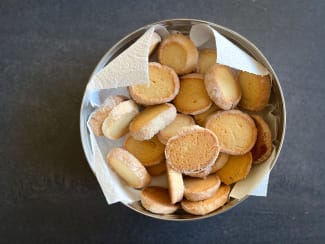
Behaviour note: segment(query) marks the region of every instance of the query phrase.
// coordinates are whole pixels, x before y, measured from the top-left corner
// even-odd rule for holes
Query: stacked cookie
[[[136,85],[128,87],[131,99],[118,95],[108,97],[100,107],[92,113],[89,123],[95,135],[104,136],[111,140],[115,140],[127,135],[122,148],[114,148],[107,154],[107,163],[129,186],[141,190],[141,202],[143,207],[149,211],[159,214],[169,214],[181,209],[195,215],[205,215],[223,206],[229,199],[229,194],[233,184],[246,178],[253,164],[261,163],[268,159],[272,150],[272,140],[270,128],[265,120],[255,113],[263,110],[269,101],[271,90],[271,81],[269,76],[260,76],[241,71],[236,71],[227,66],[216,63],[217,52],[211,49],[198,50],[190,39],[182,34],[171,34],[163,40],[155,32],[150,49],[151,61],[148,66],[149,80],[147,84]],[[167,173],[168,188],[150,186],[151,178]]]

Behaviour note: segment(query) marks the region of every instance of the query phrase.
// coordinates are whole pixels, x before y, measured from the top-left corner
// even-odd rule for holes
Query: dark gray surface
[[[325,31],[324,27],[325,1],[176,1],[167,1],[158,5],[152,1],[46,1],[24,1],[2,0],[0,4],[0,113],[0,243],[132,243],[149,241],[164,242],[176,241],[190,243],[325,243],[325,212],[324,208],[325,194],[325,152],[323,143],[325,132],[323,125],[325,114],[324,49]],[[180,223],[164,222],[139,215],[120,204],[107,206],[103,195],[85,159],[81,146],[79,134],[79,107],[87,79],[98,61],[108,48],[125,35],[143,25],[163,19],[183,17],[203,19],[231,28],[245,36],[257,45],[271,62],[282,83],[287,105],[287,131],[284,147],[279,160],[271,175],[268,198],[252,197],[236,208],[220,216],[197,222]]]

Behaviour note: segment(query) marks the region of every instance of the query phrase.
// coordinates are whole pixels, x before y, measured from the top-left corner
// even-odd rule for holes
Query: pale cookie
[[[130,186],[136,188],[142,188],[146,186],[150,183],[151,178],[147,171],[140,161],[127,151],[121,148],[113,148],[107,156],[107,163],[112,169],[114,171]]]
[[[200,50],[199,51],[199,57],[198,61],[197,70],[198,73],[205,74],[206,72],[210,67],[216,63],[217,56],[216,51],[215,49],[202,49]]]
[[[166,161],[168,165],[175,170],[181,173],[185,174],[198,172],[203,171],[210,168],[215,161],[218,156],[220,148],[219,144],[218,139],[213,132],[204,128],[194,125],[195,126],[185,127],[176,135],[170,138],[167,143],[165,151]]]
[[[124,101],[119,104],[112,109],[108,116],[104,121],[102,125],[102,129],[104,136],[110,139],[114,140],[118,139],[123,136],[128,132],[128,128],[130,123],[135,116],[139,113],[139,109],[137,104],[133,101],[131,100],[127,100],[129,101]]]
[[[184,191],[184,185],[183,178],[182,174],[174,170],[168,165],[166,165],[167,172],[168,186],[169,193],[170,195],[171,203],[175,204],[183,199]]]
[[[194,118],[197,124],[203,127],[204,127],[207,120],[210,115],[219,110],[221,109],[216,105],[213,103],[211,107],[206,111],[202,113],[195,115],[194,114]]]
[[[115,96],[110,96],[105,99],[104,103],[97,108],[91,115],[91,117],[89,121],[89,124],[93,132],[96,136],[103,136],[102,126],[103,122],[109,114],[113,107],[114,107],[123,101],[127,100],[127,97],[126,97],[119,95],[113,95]]]
[[[172,34],[162,41],[158,49],[158,58],[160,63],[168,66],[174,69],[177,74],[181,75],[189,73],[193,71],[196,67],[198,60],[198,51],[193,42],[186,36],[182,34],[178,33],[176,34]]]
[[[154,62],[150,62],[148,67],[149,71],[149,75],[150,83],[148,84],[144,84],[129,86],[129,92],[131,97],[139,104],[148,105],[152,105],[165,103],[173,100],[178,93],[180,88],[180,84],[179,79],[177,75],[174,70],[167,66]]]
[[[228,110],[233,108],[237,105],[240,100],[241,96],[241,91],[239,83],[236,79],[231,69],[225,65],[215,64],[209,68],[205,75],[205,80],[204,78],[206,89],[210,97],[215,103],[217,105],[224,110]]]
[[[156,165],[146,167],[146,168],[148,172],[151,176],[158,176],[164,174],[166,171],[166,162],[164,161]]]
[[[238,110],[231,110],[227,111],[220,111],[210,116],[206,124],[206,128],[214,132],[218,138],[220,143],[221,151],[222,152],[232,155],[241,155],[246,153],[250,151],[253,147],[256,141],[257,134],[257,130],[254,122],[252,118],[248,115]]]
[[[221,185],[215,194],[211,197],[207,199],[200,201],[195,201],[183,200],[181,203],[182,208],[187,212],[196,215],[204,215],[216,210],[217,209],[223,206],[228,200],[229,195],[230,191],[230,187],[225,185]]]
[[[219,187],[221,183],[220,179],[219,178],[216,174],[213,174],[203,179],[197,178],[192,178],[188,177],[184,178],[184,184],[185,188],[184,191],[184,195],[187,200],[194,201],[199,201],[204,200],[211,197],[215,194]]]
[[[256,75],[248,72],[241,71],[238,76],[238,79],[241,87],[242,97],[239,103],[239,106],[245,109],[253,111],[260,111],[268,104],[271,92],[271,81],[269,75],[265,76]]]
[[[164,152],[165,146],[158,140],[157,136],[155,136],[149,140],[140,141],[136,140],[131,136],[128,136],[126,140],[124,142],[124,149],[125,149],[131,153],[146,167],[155,165],[159,164],[164,161]]]
[[[196,125],[192,117],[187,115],[181,114],[177,114],[177,115],[174,121],[165,128],[161,130],[158,134],[158,139],[159,139],[161,143],[166,144],[169,138],[170,138],[178,133],[180,129],[186,126]]]
[[[222,153],[220,152],[218,157],[215,162],[211,167],[206,170],[199,172],[188,174],[186,174],[192,177],[194,177],[203,178],[210,174],[212,174],[219,170],[220,169],[225,165],[228,160],[229,156],[228,154]]]
[[[180,90],[173,102],[179,112],[186,114],[196,115],[206,111],[211,107],[212,101],[209,96],[206,90],[204,82],[204,76],[198,73],[193,73],[181,77],[180,86]]]
[[[155,32],[153,32],[153,33],[150,44],[149,51],[149,57],[152,54],[161,41],[161,38],[159,34]]]
[[[245,153],[247,154],[236,156],[229,156],[229,160],[227,162],[221,169],[217,171],[217,174],[222,182],[228,185],[232,184],[238,181],[245,179],[248,174],[250,171],[252,164],[252,156],[251,152]]]
[[[255,144],[252,150],[251,151],[253,157],[253,161],[256,165],[257,164],[261,163],[268,159],[271,154],[272,150],[272,138],[271,131],[268,125],[264,119],[260,116],[256,115],[251,115],[254,120],[255,124],[257,128],[257,139]]]
[[[148,140],[150,139],[161,130],[168,126],[176,117],[176,108],[172,104],[166,103],[164,104],[148,107],[145,109],[137,116],[134,119],[130,124],[129,129],[131,136],[137,140]]]
[[[151,187],[147,187],[141,191],[141,203],[144,208],[149,211],[153,213],[160,214],[170,214],[175,212],[178,208],[178,206],[171,203],[169,196],[168,190],[164,188],[155,186],[149,186]]]

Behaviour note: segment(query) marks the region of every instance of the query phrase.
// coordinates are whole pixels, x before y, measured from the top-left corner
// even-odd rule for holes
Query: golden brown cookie
[[[217,64],[212,65],[207,71],[205,75],[205,80],[204,78],[206,88],[210,98],[214,101],[216,105],[225,110],[228,110],[236,107],[236,106],[240,100],[241,96],[241,91],[239,83],[236,79],[231,69],[228,66]]]
[[[261,163],[268,159],[271,154],[272,150],[272,138],[271,131],[268,125],[264,119],[260,116],[256,115],[251,115],[254,120],[255,124],[257,128],[257,139],[255,144],[252,150],[251,150],[253,158],[253,163],[257,164]]]
[[[205,74],[208,69],[213,65],[216,64],[217,55],[215,49],[203,49],[199,50],[199,56],[197,68],[197,72],[203,74]]]
[[[146,167],[146,168],[148,172],[151,176],[158,176],[164,174],[166,171],[166,162],[164,161],[156,165]]]
[[[196,115],[206,111],[210,108],[212,104],[212,100],[210,99],[205,87],[204,78],[201,74],[197,73],[193,73],[181,77],[180,88],[179,92],[175,98],[173,102],[179,112],[186,114]]]
[[[210,116],[206,124],[206,128],[213,131],[218,138],[220,143],[221,151],[222,152],[232,155],[241,155],[246,153],[250,151],[253,147],[256,141],[257,131],[256,127],[254,122],[250,116],[238,110],[230,110],[228,111],[220,111]]]
[[[139,141],[135,139],[131,136],[128,136],[124,142],[124,148],[131,153],[146,167],[155,165],[159,164],[164,161],[164,152],[165,146],[158,140],[157,136],[155,136],[149,140]]]
[[[150,62],[148,67],[149,71],[149,75],[150,83],[148,84],[143,84],[130,86],[129,89],[130,96],[139,104],[148,105],[152,105],[165,103],[173,100],[179,91],[180,85],[179,79],[177,75],[174,70],[167,66],[154,62]]]
[[[260,111],[268,104],[271,92],[271,81],[269,75],[265,76],[256,75],[248,72],[241,71],[238,76],[238,79],[241,87],[242,97],[239,104],[240,107],[248,110],[255,111]]]
[[[181,75],[189,73],[193,71],[196,67],[198,60],[198,51],[193,42],[186,36],[182,34],[178,33],[176,34],[172,34],[162,41],[158,49],[158,58],[160,63],[168,66],[174,69],[177,74]]]
[[[203,127],[204,127],[207,120],[210,115],[219,110],[221,109],[216,105],[213,103],[211,107],[206,111],[202,113],[195,115],[194,114],[194,118],[197,124]]]
[[[113,148],[107,156],[107,163],[112,169],[114,171],[130,186],[136,188],[142,188],[146,186],[150,183],[151,178],[144,166],[143,166],[139,160],[135,158],[132,154],[125,150],[121,148]]]

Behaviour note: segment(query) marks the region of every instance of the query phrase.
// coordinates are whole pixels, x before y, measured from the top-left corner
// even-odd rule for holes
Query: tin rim
[[[206,21],[197,19],[185,19],[168,19],[152,23],[139,28],[124,37],[120,40],[107,51],[97,64],[88,81],[87,84],[97,72],[103,68],[107,63],[124,50],[146,31],[150,27],[157,24],[170,28],[172,27],[187,26],[189,27],[195,24],[207,24],[218,31],[251,55],[268,69],[273,77],[272,82],[273,82],[272,91],[276,93],[275,96],[277,97],[279,114],[280,120],[277,135],[278,144],[276,146],[276,154],[270,170],[272,170],[278,159],[283,145],[286,127],[286,110],[284,96],[280,82],[274,70],[267,59],[259,49],[245,37],[230,29],[220,25]],[[151,213],[143,209],[140,203],[127,204],[123,203],[122,204],[139,213],[150,217],[162,220],[183,221],[190,221],[199,220],[222,214],[246,200],[249,196],[248,195],[239,200],[234,199],[218,210],[203,216],[198,216],[186,214],[179,216],[175,214],[169,215],[160,215]],[[85,88],[80,110],[80,132],[83,150],[89,165],[91,161],[91,148],[89,136],[86,123],[87,119],[84,115],[84,110],[86,102],[86,90]],[[186,218],[178,218],[182,216]]]

